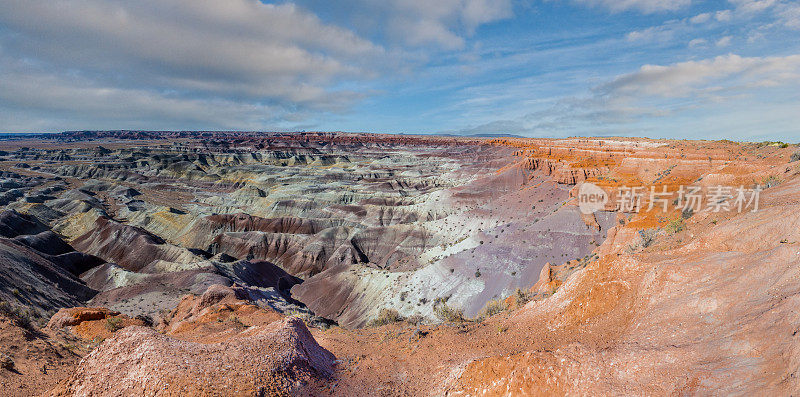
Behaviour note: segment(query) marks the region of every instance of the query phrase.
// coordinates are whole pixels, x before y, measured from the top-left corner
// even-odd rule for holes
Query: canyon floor
[[[688,141],[617,138],[524,139],[330,133],[87,131],[3,138],[0,147],[0,395],[116,396],[121,395],[406,395],[411,396],[748,394],[793,395],[800,385],[800,147],[779,142]],[[591,212],[584,209],[584,187],[603,188],[608,198]],[[640,186],[643,199],[632,206],[622,194]]]

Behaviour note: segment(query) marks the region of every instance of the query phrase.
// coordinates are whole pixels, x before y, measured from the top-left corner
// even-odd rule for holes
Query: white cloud
[[[208,0],[66,0],[55,2],[43,0],[9,0],[0,2],[0,45],[3,49],[5,67],[12,59],[25,60],[40,69],[41,73],[26,80],[24,74],[19,75],[20,81],[5,82],[18,84],[40,82],[72,75],[85,83],[81,86],[62,86],[62,91],[72,94],[53,97],[65,101],[65,109],[85,100],[89,109],[101,104],[149,114],[158,108],[174,109],[175,119],[209,120],[209,124],[228,125],[229,119],[218,111],[210,111],[212,102],[240,117],[245,108],[254,113],[253,117],[243,117],[241,124],[248,125],[250,119],[271,120],[270,113],[281,113],[281,109],[297,114],[312,110],[320,112],[343,111],[362,95],[336,88],[347,82],[362,83],[399,63],[397,55],[348,30],[322,22],[318,17],[291,4],[264,4],[257,0],[227,0],[223,2]],[[32,102],[26,111],[34,112],[56,99]],[[14,106],[21,101],[7,95],[0,106]],[[207,110],[195,113],[200,119],[182,115],[203,108]],[[96,101],[100,93],[109,93],[103,101]],[[204,113],[219,120],[215,124]],[[158,104],[153,110],[146,106]],[[50,88],[41,86],[39,92]]]
[[[431,44],[448,49],[459,49],[464,47],[465,42],[464,37],[471,35],[481,25],[505,19],[512,16],[512,6],[510,0],[442,0],[435,1],[423,0],[394,0],[375,2],[368,0],[362,0],[373,5],[378,4],[382,7],[387,19],[387,28],[393,36],[398,37],[406,44],[415,46]]]
[[[633,10],[639,11],[646,14],[668,11],[676,11],[687,7],[691,4],[691,0],[575,0],[581,3],[588,4],[594,6],[602,6],[614,12]]]
[[[460,132],[473,133],[515,133],[531,136],[614,135],[697,138],[701,137],[736,138],[793,137],[797,130],[797,111],[800,105],[786,98],[796,98],[796,91],[800,83],[800,54],[781,57],[743,57],[736,55],[727,55],[698,61],[682,62],[664,66],[645,65],[635,72],[618,76],[596,87],[587,95],[557,98],[551,98],[548,104],[521,116],[487,121],[472,128],[465,128]]]
[[[382,49],[344,29],[323,24],[319,19],[290,5],[271,5],[252,0],[230,0],[225,2],[180,0],[146,0],[134,2],[121,1],[75,0],[54,3],[40,0],[10,0],[0,3],[0,22],[19,33],[6,42],[8,47],[23,53],[31,53],[58,66],[99,72],[135,75],[178,89],[195,90],[289,102],[313,104],[325,100],[325,86],[338,78],[369,74],[368,65],[361,60],[382,55]]]
[[[641,41],[645,42],[652,41],[657,41],[664,42],[672,40],[678,32],[686,29],[685,21],[673,20],[664,23],[664,24],[647,28],[642,30],[629,32],[626,36],[627,40],[632,42]]]
[[[708,43],[706,39],[699,38],[691,40],[687,45],[691,48],[704,46]]]
[[[707,94],[719,95],[720,92],[788,84],[797,85],[800,80],[800,55],[793,55],[782,57],[743,57],[733,54],[699,61],[689,61],[666,66],[652,65],[644,65],[636,72],[620,76],[608,83],[598,87],[594,90],[606,97],[623,98],[648,97],[676,98]]]
[[[713,15],[718,22],[731,17],[730,11],[725,12],[709,13],[699,14],[688,18],[667,20],[660,25],[654,26],[639,30],[630,32],[626,34],[626,40],[633,42],[639,41],[646,42],[669,42],[689,35],[690,33],[713,28],[719,24],[711,23]],[[700,41],[692,40],[695,46],[703,43]]]
[[[751,44],[761,40],[765,37],[764,33],[763,33],[759,31],[751,31],[748,35],[747,42]]]
[[[732,40],[732,36],[724,36],[717,41],[716,44],[717,47],[726,47],[730,45]]]
[[[720,10],[722,11],[717,11],[715,14],[715,19],[720,22],[727,22],[731,21],[733,14],[734,13],[730,10]]]
[[[778,0],[728,0],[736,7],[737,11],[748,13],[755,13],[763,11],[773,6],[778,3]]]
[[[706,22],[710,20],[711,16],[711,13],[702,13],[690,18],[690,22],[694,23],[695,24],[701,24]]]
[[[4,130],[51,130],[109,128],[137,128],[150,129],[181,128],[188,125],[197,128],[256,128],[266,123],[277,125],[279,118],[289,115],[286,110],[278,107],[254,103],[245,103],[217,98],[187,98],[147,89],[123,88],[101,84],[75,76],[36,70],[19,63],[2,62],[0,69],[0,116]]]
[[[779,18],[782,24],[788,28],[800,30],[800,4],[795,3],[795,4],[785,6],[779,13]]]
[[[325,9],[326,18],[350,25],[364,36],[379,37],[387,42],[387,46],[400,46],[410,50],[463,50],[468,39],[472,37],[480,26],[513,17],[513,0],[341,0],[334,2],[327,0],[290,0],[309,9]]]

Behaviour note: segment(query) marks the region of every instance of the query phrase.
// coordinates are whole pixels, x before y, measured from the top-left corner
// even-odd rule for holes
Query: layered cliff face
[[[33,307],[33,318],[46,319],[59,308],[90,306],[106,317],[46,332],[70,332],[85,339],[108,338],[59,390],[64,395],[109,389],[93,380],[120,366],[132,373],[175,365],[176,371],[147,384],[123,377],[113,381],[136,393],[167,387],[203,394],[236,387],[242,394],[292,392],[357,394],[383,387],[390,393],[479,394],[623,392],[670,393],[722,390],[733,393],[768,387],[776,391],[792,390],[793,384],[783,380],[793,360],[789,335],[771,348],[754,339],[755,333],[792,334],[791,297],[796,286],[790,274],[800,255],[795,246],[798,162],[789,162],[797,148],[776,145],[631,139],[479,139],[349,134],[163,133],[122,131],[68,133],[35,140],[0,143],[0,194],[7,208],[0,216],[0,296],[14,307]],[[681,187],[692,185],[706,198],[719,185],[764,188],[761,207],[757,212],[682,211]],[[639,212],[625,206],[619,194],[626,188],[652,186],[671,195],[664,209],[647,210],[650,198],[645,193]],[[261,342],[272,353],[263,366],[271,370],[236,379],[237,360]],[[587,183],[605,190],[609,200],[592,214],[581,210],[579,194]],[[158,356],[136,368],[135,360],[151,351],[170,352],[170,358]],[[210,368],[203,360],[230,364],[230,368]],[[179,362],[194,354],[204,357],[187,366]],[[373,325],[407,319],[376,332]],[[305,319],[310,332],[288,317]],[[130,346],[147,346],[129,358]],[[762,359],[750,360],[756,350],[765,353]],[[720,368],[738,368],[722,376]],[[213,380],[234,377],[230,384]]]

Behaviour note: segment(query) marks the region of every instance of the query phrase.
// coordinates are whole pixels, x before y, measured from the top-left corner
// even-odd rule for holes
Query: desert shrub
[[[425,320],[423,316],[419,314],[415,314],[405,318],[405,320],[408,324],[416,326],[423,324]]]
[[[115,332],[123,328],[124,328],[123,319],[118,317],[107,317],[106,320],[105,326],[107,330],[111,332]]]
[[[247,328],[248,326],[242,322],[240,318],[236,315],[232,315],[226,319],[227,322],[232,324],[236,327],[241,328]]]
[[[26,330],[33,331],[34,329],[32,317],[34,317],[30,311],[15,307],[8,303],[4,301],[0,301],[0,312],[11,319],[15,325]]]
[[[409,337],[409,342],[412,343],[421,339],[428,335],[429,332],[421,330],[418,328],[413,331]]]
[[[665,230],[670,234],[675,234],[684,230],[685,226],[684,219],[681,217],[672,220],[668,222],[665,226]]]
[[[99,345],[105,341],[105,338],[100,336],[96,336],[90,340],[86,347],[90,352],[97,348]]]
[[[438,318],[444,321],[453,322],[460,323],[468,320],[465,318],[462,310],[457,308],[452,307],[443,302],[439,302],[441,303],[434,305],[434,312]]]
[[[15,365],[15,363],[12,357],[5,353],[0,353],[0,368],[8,370],[13,370]]]
[[[658,235],[659,229],[655,228],[651,228],[649,229],[645,229],[639,230],[639,234],[642,240],[640,244],[642,248],[646,248],[652,245],[655,241]]]
[[[769,146],[776,146],[781,148],[785,148],[789,146],[789,144],[781,141],[764,141],[756,144],[758,148]]]
[[[522,306],[529,302],[531,298],[530,293],[522,290],[522,289],[517,288],[514,294],[514,298],[516,306]]]
[[[136,316],[134,318],[143,322],[145,326],[150,327],[154,326],[154,322],[151,316],[144,314],[140,314]]]
[[[482,308],[478,318],[480,322],[486,319],[502,312],[507,308],[505,302],[499,299],[494,299],[487,302],[485,306]]]
[[[403,317],[399,314],[397,310],[388,308],[382,308],[379,312],[378,316],[370,321],[368,325],[374,327],[381,326],[398,322],[402,321]]]
[[[770,176],[763,178],[760,184],[766,188],[768,188],[779,185],[782,182],[779,178],[774,175],[770,175]]]
[[[13,309],[10,304],[4,301],[0,301],[0,314],[3,314],[9,317],[13,317],[13,313],[14,313]]]
[[[693,208],[689,207],[685,208],[681,211],[681,216],[684,220],[687,219],[691,218],[694,214],[694,212]]]
[[[790,162],[793,162],[800,161],[800,151],[793,153],[790,158]]]

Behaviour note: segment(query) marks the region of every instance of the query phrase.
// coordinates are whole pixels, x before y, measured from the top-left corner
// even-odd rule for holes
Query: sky
[[[0,5],[0,131],[17,132],[112,129],[180,130],[334,131],[460,134],[509,134],[533,137],[599,136],[636,136],[697,139],[778,140],[800,143],[800,0],[306,0],[272,2],[252,0],[1,0]]]

